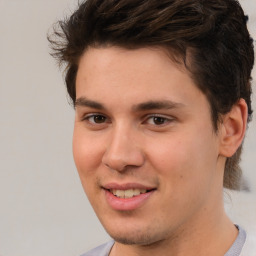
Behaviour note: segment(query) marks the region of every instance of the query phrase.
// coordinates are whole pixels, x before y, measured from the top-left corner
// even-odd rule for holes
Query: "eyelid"
[[[105,123],[109,123],[107,122],[101,123],[95,124],[97,123],[93,123],[89,121],[89,118],[97,116],[103,116],[103,117],[107,119],[105,120],[109,120],[109,118],[104,114],[96,112],[92,112],[94,113],[89,113],[85,114],[81,117],[81,121],[86,121],[91,124],[94,125],[94,124],[97,125],[103,124]]]
[[[156,117],[164,118],[170,120],[176,119],[175,118],[168,115],[162,114],[153,113],[151,114],[147,114],[145,117],[145,118]]]
[[[145,124],[153,126],[160,127],[165,126],[171,123],[176,120],[175,117],[169,116],[169,115],[154,113],[150,114],[148,114],[144,116],[142,120],[142,124]],[[92,112],[84,114],[83,114],[81,118],[80,119],[81,121],[85,121],[88,125],[97,126],[103,125],[111,122],[110,118],[106,115],[102,113],[96,112]],[[162,118],[166,121],[162,124],[157,124],[149,123],[149,120],[156,117]],[[89,119],[94,117],[96,116],[101,116],[105,118],[105,121],[97,123],[89,120]]]
[[[82,115],[82,118],[85,119],[92,116],[99,115],[103,115],[103,114],[96,112],[89,112],[91,113],[86,113]]]
[[[169,123],[176,120],[174,119],[176,118],[169,116],[167,116],[163,114],[147,114],[144,119],[143,123],[147,121],[151,118],[157,117],[165,119],[167,122],[168,123],[162,124],[163,127],[163,125],[167,125]],[[154,126],[158,126],[160,127],[161,125],[156,125]]]

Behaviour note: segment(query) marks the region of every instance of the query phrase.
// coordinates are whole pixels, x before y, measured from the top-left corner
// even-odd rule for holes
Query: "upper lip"
[[[112,182],[114,183],[108,183],[102,186],[104,189],[111,190],[113,189],[118,190],[122,190],[135,189],[139,189],[152,190],[156,188],[154,187],[145,185],[138,183],[126,183],[122,184],[116,183]]]

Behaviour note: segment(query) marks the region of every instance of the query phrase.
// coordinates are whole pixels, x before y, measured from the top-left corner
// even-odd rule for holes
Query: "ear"
[[[232,109],[228,113],[223,116],[222,122],[219,128],[220,130],[220,150],[219,154],[225,157],[230,157],[236,152],[238,148],[242,143],[246,131],[247,123],[248,112],[247,105],[244,99],[240,99],[237,103],[233,105]]]

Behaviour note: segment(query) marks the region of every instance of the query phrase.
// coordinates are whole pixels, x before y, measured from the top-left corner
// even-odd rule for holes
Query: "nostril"
[[[121,172],[125,169],[125,165],[121,166],[122,165],[118,166],[116,164],[114,168],[114,164],[110,165],[109,164],[105,164],[105,166],[107,166],[109,170],[113,171],[114,172]]]

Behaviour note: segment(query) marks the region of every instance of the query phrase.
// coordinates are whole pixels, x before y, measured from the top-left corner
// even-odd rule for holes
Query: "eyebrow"
[[[139,104],[134,106],[133,109],[135,111],[143,111],[157,109],[155,110],[162,109],[171,109],[180,108],[186,106],[182,103],[175,102],[168,100],[160,100],[158,101],[150,101],[142,103]]]
[[[74,106],[75,107],[79,106],[86,107],[94,108],[96,109],[103,110],[105,109],[104,105],[98,102],[91,100],[88,99],[84,97],[79,97],[81,98],[76,99]]]
[[[185,106],[185,104],[172,101],[168,100],[162,100],[152,101],[153,100],[137,104],[133,106],[132,107],[132,111],[136,112],[137,111],[144,111],[151,110],[156,109],[154,110],[165,109],[171,109],[180,108]],[[75,107],[79,106],[84,107],[88,107],[101,110],[106,110],[106,107],[102,104],[98,102],[91,100],[88,99],[84,97],[81,97],[76,100],[74,105]]]

